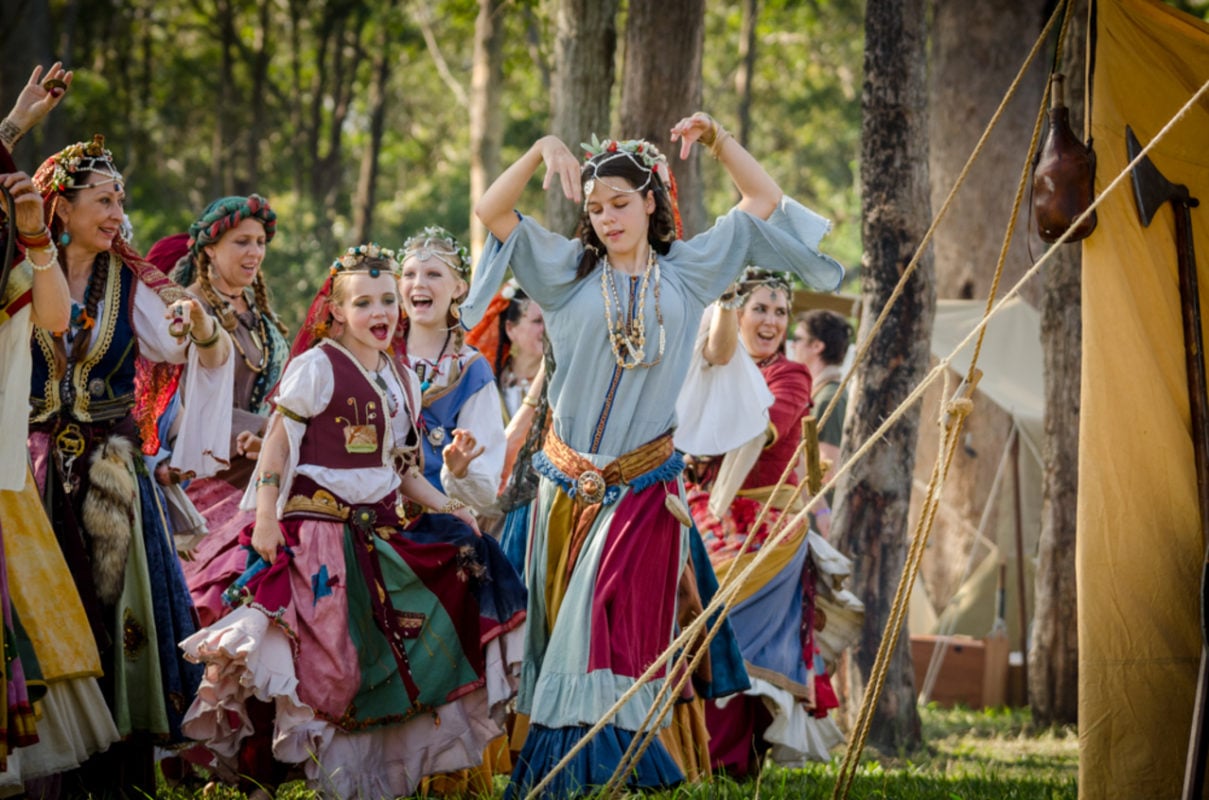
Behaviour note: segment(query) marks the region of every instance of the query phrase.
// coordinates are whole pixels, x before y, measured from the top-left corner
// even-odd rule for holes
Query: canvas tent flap
[[[1197,504],[1178,292],[1173,213],[1167,205],[1145,229],[1139,223],[1130,180],[1102,200],[1097,230],[1083,243],[1083,353],[1079,475],[1078,527],[1080,796],[1084,798],[1179,797],[1201,645],[1198,616],[1200,568],[1204,552]],[[1129,124],[1146,145],[1209,78],[1209,25],[1151,0],[1098,1],[1092,120],[1099,193],[1126,166],[1125,125]],[[1209,308],[1209,102],[1194,107],[1151,152],[1152,161],[1169,180],[1187,185],[1204,203],[1192,213],[1203,307]]]

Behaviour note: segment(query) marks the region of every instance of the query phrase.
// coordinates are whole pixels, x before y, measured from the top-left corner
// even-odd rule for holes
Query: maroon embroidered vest
[[[382,450],[390,415],[380,393],[350,356],[338,348],[320,344],[321,349],[332,364],[334,393],[326,408],[310,419],[300,446],[300,463],[335,469],[381,468],[384,462]]]

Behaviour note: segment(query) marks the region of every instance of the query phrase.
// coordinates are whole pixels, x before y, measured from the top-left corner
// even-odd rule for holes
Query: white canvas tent
[[[1009,302],[988,326],[978,363],[982,373],[975,402],[975,415],[979,405],[990,401],[1011,415],[1015,435],[1019,435],[1020,517],[1026,577],[1025,600],[1029,617],[1032,613],[1032,581],[1040,527],[1044,399],[1043,359],[1039,312],[1017,297]],[[986,455],[999,461],[999,469],[977,532],[972,535],[972,548],[960,587],[942,608],[935,608],[917,580],[908,626],[911,634],[945,633],[982,637],[989,633],[995,621],[999,563],[1007,562],[1006,606],[1009,642],[1018,650],[1020,639],[1019,602],[1016,566],[1016,507],[1013,480],[1017,467],[1012,461],[1010,436],[1004,452]],[[981,320],[985,305],[984,301],[938,300],[931,348],[935,357],[947,356]],[[972,340],[951,363],[951,367],[964,375],[974,348]],[[930,472],[930,463],[918,467]]]

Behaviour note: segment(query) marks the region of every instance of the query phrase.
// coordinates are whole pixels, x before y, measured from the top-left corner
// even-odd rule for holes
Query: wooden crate
[[[929,699],[946,708],[958,704],[973,708],[1004,706],[1006,699],[1009,647],[1007,639],[1003,637],[980,639],[964,636],[911,635],[911,651],[917,692],[922,689],[933,652],[942,640],[947,640],[942,664]]]

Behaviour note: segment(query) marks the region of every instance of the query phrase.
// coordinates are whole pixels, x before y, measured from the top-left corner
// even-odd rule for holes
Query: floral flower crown
[[[653,143],[641,139],[627,140],[599,139],[594,133],[590,142],[580,143],[585,153],[585,161],[589,162],[601,156],[606,156],[597,162],[597,166],[615,157],[627,156],[642,168],[659,175],[666,180],[668,172],[668,163],[666,158]]]
[[[43,195],[53,192],[62,193],[71,189],[85,187],[76,185],[74,175],[80,172],[90,172],[107,177],[87,185],[96,186],[111,182],[120,184],[125,180],[115,165],[112,153],[104,145],[104,136],[96,133],[91,142],[79,142],[69,145],[43,163],[36,174],[34,184]]]
[[[461,279],[468,280],[470,275],[470,251],[463,245],[447,230],[439,226],[427,226],[419,233],[410,237],[404,242],[402,261],[414,257],[420,261],[425,261],[435,258],[450,267]]]
[[[368,273],[372,277],[377,278],[382,272],[380,266],[365,267],[364,262],[369,259],[385,259],[388,263],[387,271],[392,275],[398,274],[399,261],[395,251],[381,246],[375,243],[369,243],[350,247],[340,256],[334,260],[329,270],[329,274],[333,277],[339,274]]]

